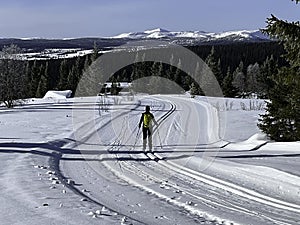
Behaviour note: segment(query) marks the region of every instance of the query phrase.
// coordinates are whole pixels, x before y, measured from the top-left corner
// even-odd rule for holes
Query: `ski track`
[[[125,181],[132,186],[136,187],[166,202],[171,205],[181,208],[187,212],[186,215],[190,214],[199,217],[197,218],[208,224],[231,224],[236,223],[226,218],[226,210],[239,212],[237,213],[241,215],[248,215],[248,218],[255,217],[254,221],[269,221],[270,224],[291,224],[288,215],[275,215],[282,210],[290,211],[294,215],[300,213],[300,206],[271,197],[215,177],[191,169],[166,159],[159,151],[135,154],[136,148],[141,146],[128,142],[132,141],[132,136],[136,137],[137,128],[129,130],[125,123],[128,122],[132,126],[137,123],[140,113],[135,111],[141,106],[140,102],[134,109],[130,110],[129,116],[125,112],[113,119],[123,119],[121,129],[118,135],[106,149],[109,154],[105,155],[102,154],[98,156],[99,161],[111,172],[117,177]],[[158,121],[161,126],[166,122],[175,121],[175,130],[182,133],[189,127],[182,127],[177,123],[178,117],[174,116],[178,107],[173,101],[176,102],[176,98],[169,98],[167,101],[158,97],[153,99],[153,112],[156,116],[160,116]],[[77,128],[83,134],[85,134],[76,147],[93,139],[95,134],[89,129],[92,121],[89,121],[89,125],[85,124]],[[204,194],[196,189],[190,187],[202,187],[203,190],[213,191],[217,196],[221,196],[225,193],[229,194],[228,199],[224,197],[219,199]],[[208,144],[220,142],[215,135],[212,130],[208,130],[206,139]],[[186,202],[182,201],[174,197],[174,191],[183,195],[178,197],[189,199],[194,199],[200,203]],[[215,212],[221,209],[225,218],[214,215],[202,209],[218,209],[210,211]],[[208,115],[213,116],[212,111],[207,104],[201,103]],[[128,160],[122,160],[124,154],[122,151],[133,152],[126,156],[133,159],[132,161]],[[261,205],[267,208],[264,212],[255,211],[255,207]],[[97,131],[104,129],[110,123],[108,122],[98,128]],[[101,161],[104,156],[112,159],[114,161]],[[168,130],[166,138],[171,137],[171,130]],[[129,219],[136,220],[136,218],[126,214]],[[213,127],[217,126],[215,123],[207,127]],[[251,202],[244,206],[242,202]],[[154,135],[157,134],[158,130],[154,130]],[[173,194],[167,190],[173,189]],[[156,146],[156,149],[161,148],[163,146]],[[269,214],[267,209],[272,209]],[[125,146],[132,146],[129,149]],[[249,207],[252,203],[254,207]],[[100,122],[97,118],[95,121]],[[202,203],[205,207],[201,206]]]

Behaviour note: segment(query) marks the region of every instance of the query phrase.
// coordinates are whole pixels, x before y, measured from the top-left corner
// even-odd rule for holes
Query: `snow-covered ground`
[[[264,101],[252,99],[224,99],[200,97],[193,99],[186,96],[133,96],[76,98],[72,99],[52,95],[44,99],[32,99],[22,106],[11,109],[0,108],[0,186],[2,192],[0,196],[0,224],[300,224],[300,173],[298,169],[300,165],[300,143],[276,143],[268,140],[256,126],[259,116],[263,111]],[[154,130],[153,139],[154,149],[150,152],[142,152],[141,133],[137,125],[145,105],[149,105],[159,124]]]

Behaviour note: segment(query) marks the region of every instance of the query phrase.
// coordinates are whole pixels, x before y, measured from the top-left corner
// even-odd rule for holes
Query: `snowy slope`
[[[258,100],[224,99],[200,97],[193,99],[183,96],[158,96],[114,97],[69,98],[32,99],[23,106],[11,110],[0,108],[0,186],[2,191],[0,205],[1,212],[0,220],[1,224],[164,224],[300,224],[300,191],[299,154],[300,142],[282,143],[269,142],[256,126],[258,115],[263,113],[263,101]],[[137,124],[146,104],[150,105],[152,111],[159,123],[159,127],[153,134],[154,151],[145,153],[141,149],[141,134],[138,130]]]

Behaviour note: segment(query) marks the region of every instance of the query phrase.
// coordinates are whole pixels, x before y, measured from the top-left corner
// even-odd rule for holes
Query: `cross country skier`
[[[147,105],[145,109],[145,110],[144,114],[143,112],[139,123],[139,129],[141,126],[143,122],[143,129],[142,127],[143,137],[143,151],[147,150],[146,149],[147,142],[147,138],[148,138],[148,142],[149,150],[150,152],[152,149],[152,135],[153,129],[152,120],[157,127],[158,125],[158,124],[154,117],[154,116],[150,111],[150,106]]]

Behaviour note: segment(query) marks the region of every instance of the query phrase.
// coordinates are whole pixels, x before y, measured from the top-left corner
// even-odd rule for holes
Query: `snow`
[[[214,34],[213,36],[218,39],[219,38],[224,38],[234,36],[240,37],[246,39],[259,39],[268,40],[269,38],[268,36],[263,34],[258,30],[251,30],[253,31],[246,30],[243,30],[239,31],[229,31],[221,33]]]
[[[65,91],[48,91],[43,98],[46,99],[63,99],[70,98],[72,94],[72,91],[71,90],[67,90]]]
[[[300,173],[298,169],[300,162],[300,142],[280,143],[270,141],[256,126],[260,114],[264,113],[265,100],[198,97],[193,99],[186,95],[126,96],[100,96],[81,98],[69,98],[71,91],[51,91],[42,99],[29,99],[24,105],[11,109],[0,108],[0,185],[2,192],[0,198],[1,224],[198,224],[300,224]],[[141,151],[141,131],[136,127],[145,105],[149,105],[159,124],[153,135],[154,150],[150,152]]]
[[[79,48],[77,49],[46,49],[41,52],[37,52],[25,53],[19,54],[20,58],[26,60],[40,60],[57,59],[72,58],[84,56],[92,53],[93,51],[93,49],[85,50]],[[99,53],[106,53],[112,51],[110,50],[106,50],[102,51],[99,51]]]
[[[250,30],[230,31],[220,32],[218,33],[198,31],[170,31],[159,28],[155,28],[157,29],[148,30],[141,32],[133,32],[120,34],[109,38],[116,39],[126,38],[131,39],[149,39],[172,38],[188,38],[206,40],[218,40],[226,38],[238,38],[242,40],[246,39],[259,40],[269,40],[270,38],[266,35],[262,34],[260,30]]]

